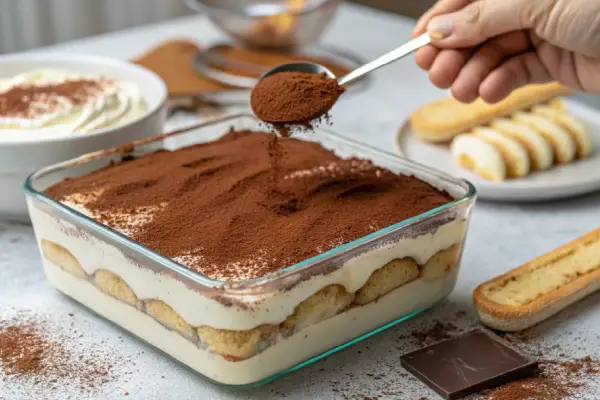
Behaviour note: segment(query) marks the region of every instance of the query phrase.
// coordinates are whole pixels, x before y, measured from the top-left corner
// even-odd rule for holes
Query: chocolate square
[[[494,334],[478,329],[456,338],[447,340],[402,356],[401,361],[402,366],[446,399],[452,400],[461,398],[470,394],[531,375],[536,371],[538,363],[520,353]]]

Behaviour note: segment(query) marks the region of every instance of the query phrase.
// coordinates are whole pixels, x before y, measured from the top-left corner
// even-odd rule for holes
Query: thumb
[[[551,1],[545,0],[475,0],[467,6],[456,12],[435,17],[428,23],[427,30],[436,46],[444,48],[459,48],[475,46],[482,43],[488,39],[508,32],[533,28],[536,22],[545,19],[551,7]]]

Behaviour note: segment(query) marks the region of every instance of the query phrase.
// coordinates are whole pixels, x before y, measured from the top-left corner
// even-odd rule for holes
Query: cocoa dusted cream
[[[0,142],[38,140],[42,138],[89,134],[105,128],[121,126],[141,116],[146,110],[147,105],[141,95],[139,88],[133,83],[104,76],[84,75],[68,70],[40,69],[27,71],[12,77],[0,79]]]
[[[368,161],[354,158],[343,160],[318,144],[289,138],[277,138],[271,133],[242,131],[229,133],[216,142],[198,145],[175,151],[160,151],[129,161],[124,161],[79,178],[64,181],[48,189],[47,194],[60,201],[81,202],[102,222],[118,230],[125,231],[135,240],[212,278],[224,280],[240,280],[260,277],[311,257],[452,201],[451,196],[414,177],[395,174]],[[132,216],[146,213],[147,220],[141,225]],[[80,195],[94,193],[93,197]]]

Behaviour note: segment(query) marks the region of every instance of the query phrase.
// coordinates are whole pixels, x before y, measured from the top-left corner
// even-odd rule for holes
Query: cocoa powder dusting
[[[84,176],[64,181],[48,189],[46,193],[56,199],[77,202],[73,195],[96,193],[96,197],[82,201],[93,216],[154,250],[210,277],[222,280],[239,280],[259,277],[286,267],[451,201],[451,196],[414,177],[395,174],[366,160],[354,159],[343,160],[318,144],[289,138],[276,138],[273,134],[261,132],[232,131],[218,141],[192,146],[176,151],[163,150],[129,161],[124,161]]]
[[[90,392],[109,382],[114,376],[111,370],[111,364],[103,358],[104,354],[93,348],[88,349],[86,354],[75,353],[71,348],[66,337],[60,334],[43,319],[33,316],[21,314],[3,319],[0,323],[0,381],[14,388],[21,382],[27,382],[34,385],[38,394],[47,393],[69,387],[71,391]]]
[[[42,368],[41,363],[47,344],[46,340],[37,334],[36,328],[33,324],[29,323],[10,325],[3,322],[0,326],[0,361],[3,372],[7,375],[34,373],[38,371]]]
[[[576,360],[560,361],[550,360],[540,361],[538,373],[533,377],[514,381],[494,389],[489,390],[481,394],[484,400],[518,400],[525,399],[564,400],[572,398],[589,398],[581,396],[580,389],[584,386],[584,382],[590,379],[596,380],[599,373],[600,362],[587,356]]]
[[[297,128],[311,129],[313,124],[328,119],[327,114],[341,95],[345,92],[345,88],[338,84],[336,80],[329,77],[325,74],[314,74],[299,72],[281,72],[266,77],[257,84],[251,95],[251,105],[254,112],[262,121],[272,124],[284,136],[288,136]]]
[[[451,339],[458,330],[457,326],[451,323],[443,323],[438,321],[434,325],[427,329],[415,331],[411,333],[412,338],[419,343],[420,346],[425,346],[429,345],[449,339]]]
[[[106,79],[97,81],[81,79],[83,80],[75,80],[42,86],[34,86],[26,85],[14,87],[0,94],[0,116],[15,118],[32,118],[38,113],[46,113],[48,108],[57,107],[63,107],[65,101],[71,104],[77,105],[86,103],[90,98],[95,96],[102,91],[102,85],[109,83]]]

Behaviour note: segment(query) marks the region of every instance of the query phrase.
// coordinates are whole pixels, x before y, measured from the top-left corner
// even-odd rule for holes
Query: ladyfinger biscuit
[[[593,150],[593,144],[586,125],[579,119],[569,114],[564,110],[547,105],[537,105],[532,108],[532,112],[537,115],[545,117],[551,120],[563,128],[570,134],[576,145],[576,154],[577,158],[584,158],[590,156]]]
[[[558,97],[551,99],[548,103],[549,106],[555,109],[557,109],[561,111],[566,112],[568,111],[567,105],[562,97]]]
[[[506,164],[507,176],[513,178],[521,177],[527,175],[530,171],[530,160],[526,148],[518,141],[508,136],[506,136],[494,129],[486,127],[477,127],[472,132],[473,135],[482,139],[497,148],[501,154]]]
[[[575,158],[576,150],[576,143],[568,132],[548,118],[530,113],[518,112],[513,115],[513,119],[526,125],[534,129],[544,137],[551,145],[554,151],[556,163],[561,164],[569,163]]]
[[[503,331],[519,331],[538,324],[571,304],[600,289],[600,227],[593,231],[500,276],[486,282],[477,287],[473,294],[475,306],[483,323],[495,329]]]
[[[44,258],[54,263],[54,264],[80,278],[86,278],[86,273],[81,266],[73,254],[64,247],[46,239],[41,239],[40,245]]]
[[[470,104],[463,104],[452,98],[447,98],[424,106],[414,111],[410,118],[412,130],[423,140],[434,142],[447,142],[460,133],[466,132],[477,126],[487,123],[493,119],[509,115],[519,110],[528,108],[535,104],[546,102],[554,97],[568,94],[571,90],[558,83],[551,83],[539,85],[529,85],[515,91],[504,100],[495,104],[487,104],[481,98]]]
[[[462,134],[455,137],[451,144],[450,150],[456,161],[461,166],[471,170],[478,175],[488,180],[498,182],[505,180],[506,176],[506,166],[500,152],[492,145],[479,137],[469,134]]]
[[[554,152],[552,147],[548,141],[539,133],[528,126],[518,122],[503,118],[492,120],[490,127],[499,131],[504,135],[520,142],[527,150],[532,170],[543,170],[551,167],[554,159]]]
[[[395,259],[389,262],[382,267],[375,271],[373,273],[365,284],[356,293],[354,304],[365,305],[373,301],[395,289],[418,278],[419,274],[419,267],[415,261],[411,258],[405,258],[401,259]]]

